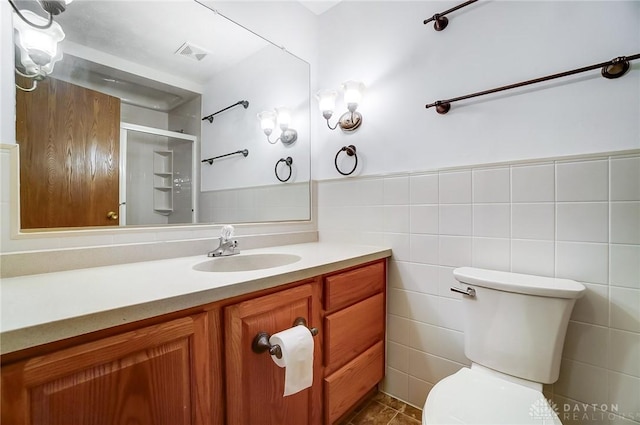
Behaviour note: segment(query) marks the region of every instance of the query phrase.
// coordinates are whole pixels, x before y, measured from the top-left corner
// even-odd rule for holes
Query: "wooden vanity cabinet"
[[[147,320],[137,328],[135,323],[127,324],[120,334],[117,329],[106,329],[93,335],[40,347],[27,358],[12,356],[9,363],[2,363],[1,423],[9,425],[117,425],[121,424],[186,425],[312,425],[333,424],[347,413],[380,382],[384,375],[384,356],[386,261],[380,260],[365,265],[246,295]],[[252,341],[258,332],[274,333],[290,328],[298,317],[304,317],[309,327],[318,328],[319,333],[314,338],[314,377],[312,387],[290,396],[283,397],[285,371],[273,362],[268,352],[256,353],[252,351]]]
[[[252,350],[252,343],[258,332],[266,332],[270,335],[291,328],[297,317],[305,318],[308,326],[319,326],[320,316],[319,294],[314,294],[321,286],[312,281],[293,288],[245,301],[225,308],[225,341],[227,400],[227,425],[281,425],[285,424],[298,425],[320,424],[322,412],[320,408],[321,402],[322,369],[321,348],[318,336],[314,341],[314,371],[316,371],[312,387],[283,398],[285,370],[275,364],[268,351],[257,353]]]
[[[2,372],[2,423],[7,425],[38,424],[50,425],[129,424],[203,425],[210,423],[211,413],[209,338],[206,313],[202,313],[68,348],[3,367]]]
[[[385,303],[386,283],[386,262],[382,260],[363,266],[324,277],[324,363],[325,367],[324,388],[324,424],[334,424],[347,413],[384,378]]]

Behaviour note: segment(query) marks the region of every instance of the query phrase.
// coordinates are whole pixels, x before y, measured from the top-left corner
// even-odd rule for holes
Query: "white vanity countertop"
[[[216,273],[192,270],[193,265],[210,260],[206,255],[74,270],[1,279],[0,337],[2,354],[99,330],[185,309],[331,272],[391,255],[390,248],[358,245],[321,243],[317,242],[242,251],[239,255],[267,253],[297,254],[302,259],[289,265],[252,271]]]

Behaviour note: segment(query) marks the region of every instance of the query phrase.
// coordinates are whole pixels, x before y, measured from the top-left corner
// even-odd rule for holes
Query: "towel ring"
[[[291,166],[294,160],[290,157],[285,158],[287,159],[283,158],[279,159],[276,163],[274,170],[277,179],[282,182],[286,182],[291,178],[292,174],[292,168]],[[284,179],[279,176],[278,171],[278,165],[282,162],[284,162],[289,168],[289,172],[288,176]]]
[[[283,358],[282,357],[282,348],[278,345],[271,345],[269,341],[270,336],[267,332],[261,331],[254,338],[252,342],[252,351],[258,354],[268,351],[272,355],[279,359]],[[307,321],[302,317],[297,317],[293,324],[294,327],[300,325],[307,327]],[[313,337],[314,336],[318,335],[318,329],[314,327],[308,329]]]
[[[357,167],[358,163],[358,158],[356,152],[356,148],[353,144],[348,146],[343,146],[337,153],[335,157],[334,164],[336,169],[340,174],[345,176],[349,175],[353,173]],[[356,159],[353,167],[350,172],[344,172],[339,168],[338,163],[338,157],[344,150],[348,156],[352,156]]]

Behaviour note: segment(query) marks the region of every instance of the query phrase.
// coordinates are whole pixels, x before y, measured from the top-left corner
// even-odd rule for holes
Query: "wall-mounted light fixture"
[[[267,137],[267,141],[271,144],[274,144],[280,141],[287,146],[293,143],[297,140],[297,132],[295,129],[289,128],[291,121],[291,111],[287,108],[281,107],[274,110],[260,112],[257,115],[263,131]],[[275,128],[277,122],[281,130],[281,135],[276,140],[272,141],[270,136]]]
[[[14,19],[15,41],[16,47],[19,52],[21,70],[16,66],[15,70],[17,74],[34,80],[31,88],[23,88],[16,83],[16,87],[24,91],[34,91],[38,81],[43,79],[52,72],[55,63],[62,58],[62,53],[57,44],[64,39],[65,35],[59,24],[53,21],[53,15],[57,15],[65,10],[67,5],[73,0],[53,1],[38,1],[43,10],[47,12],[48,18],[43,17],[29,10],[19,10],[13,2],[8,0],[19,19]]]
[[[356,111],[361,101],[366,86],[360,81],[354,81],[350,80],[343,83],[340,89],[344,94],[344,102],[347,106],[348,112],[342,114],[337,123],[333,127],[328,123],[335,109],[335,105],[338,91],[331,89],[317,91],[316,97],[319,103],[319,107],[322,112],[323,116],[326,120],[329,129],[334,130],[339,126],[345,132],[352,132],[359,128],[362,122],[362,115]]]

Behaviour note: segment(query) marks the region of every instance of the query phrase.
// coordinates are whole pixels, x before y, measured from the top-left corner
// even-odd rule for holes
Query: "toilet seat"
[[[463,368],[456,373],[445,378],[435,385],[430,392],[424,406],[422,424],[427,425],[466,424],[507,425],[562,425],[561,421],[542,393],[533,389],[493,376],[484,372],[467,368]]]

